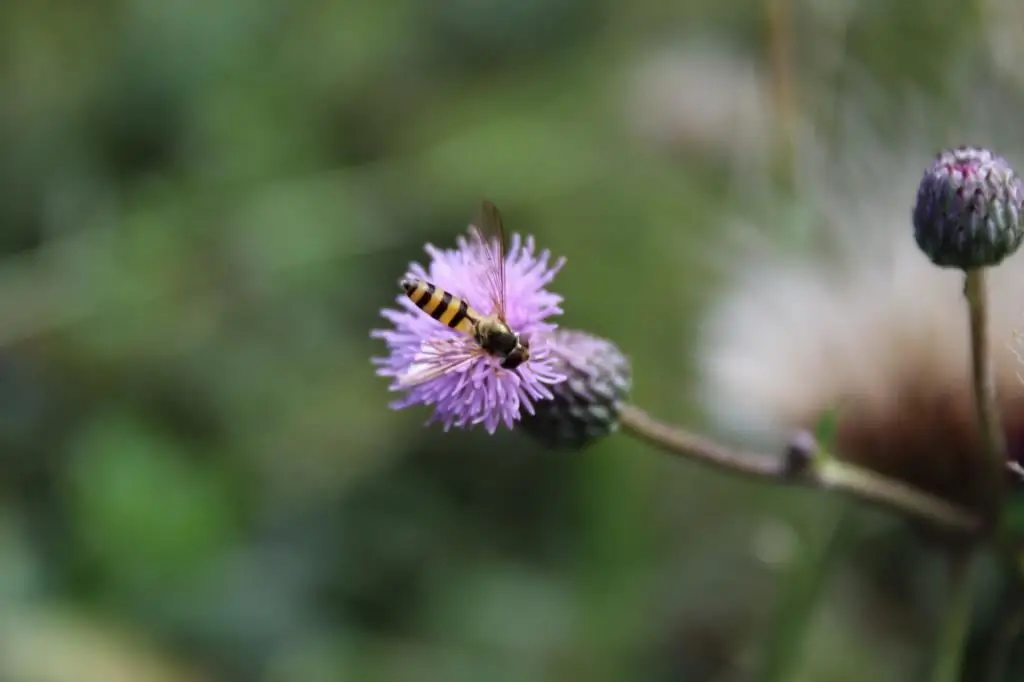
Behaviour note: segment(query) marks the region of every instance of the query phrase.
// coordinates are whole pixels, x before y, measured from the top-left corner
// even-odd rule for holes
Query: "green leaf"
[[[814,430],[814,434],[819,447],[819,454],[826,454],[832,452],[838,428],[839,412],[839,406],[836,406],[820,414]]]

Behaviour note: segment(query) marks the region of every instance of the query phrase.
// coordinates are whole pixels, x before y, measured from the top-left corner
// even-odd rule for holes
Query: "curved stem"
[[[619,414],[622,431],[647,442],[668,453],[738,475],[779,483],[804,485],[809,487],[838,491],[857,499],[875,504],[934,524],[953,531],[970,533],[980,529],[980,520],[971,512],[900,482],[831,458],[816,457],[809,453],[799,467],[794,467],[792,456],[769,455],[735,450],[707,438],[657,420],[636,406],[626,405]]]
[[[758,478],[779,478],[785,476],[786,470],[782,458],[765,456],[755,453],[734,450],[705,437],[659,421],[635,405],[625,405],[620,412],[620,425],[623,431],[644,440],[669,453],[696,460],[704,464],[736,474]]]
[[[931,494],[919,490],[898,480],[888,478],[867,470],[831,458],[819,464],[811,481],[816,487],[836,490],[868,502],[942,525],[964,529],[977,529],[979,521],[973,514]]]
[[[941,628],[937,642],[934,666],[928,682],[959,682],[962,674],[963,656],[971,619],[972,597],[971,568],[973,564],[974,552],[969,549],[953,549],[949,557],[949,599],[941,623]]]

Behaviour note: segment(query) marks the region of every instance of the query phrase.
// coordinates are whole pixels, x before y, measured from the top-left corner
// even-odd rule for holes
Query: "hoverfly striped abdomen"
[[[472,335],[476,332],[476,323],[480,316],[469,306],[465,300],[429,282],[423,280],[407,278],[401,281],[401,286],[410,300],[425,313],[446,326],[457,331]]]

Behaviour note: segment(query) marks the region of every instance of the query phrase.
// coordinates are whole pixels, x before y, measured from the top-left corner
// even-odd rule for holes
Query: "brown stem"
[[[785,473],[785,467],[781,458],[766,457],[759,454],[734,451],[709,439],[658,421],[636,406],[626,405],[620,412],[620,423],[623,430],[672,454],[681,455],[698,460],[704,464],[738,474],[760,478],[782,477]]]
[[[622,431],[643,440],[668,453],[731,473],[777,483],[799,484],[818,489],[838,491],[858,499],[926,521],[953,531],[974,532],[980,529],[980,520],[970,512],[939,498],[878,474],[829,457],[819,457],[803,448],[805,456],[802,466],[794,466],[793,455],[786,456],[770,455],[735,450],[704,437],[657,420],[636,406],[626,405],[620,413],[620,422]]]

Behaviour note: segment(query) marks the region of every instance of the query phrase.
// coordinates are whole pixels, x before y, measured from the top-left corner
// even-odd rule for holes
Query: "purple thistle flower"
[[[487,353],[469,336],[448,328],[419,309],[404,293],[395,298],[399,308],[383,309],[381,314],[394,328],[373,331],[370,336],[384,340],[389,355],[372,359],[379,375],[393,378],[390,391],[405,391],[405,395],[390,405],[395,410],[419,404],[433,406],[434,412],[427,424],[440,422],[446,431],[452,427],[467,428],[480,424],[492,435],[503,422],[511,430],[524,410],[533,415],[535,402],[553,398],[550,387],[565,380],[547,339],[558,327],[547,318],[563,313],[559,306],[563,298],[545,289],[566,261],[563,257],[550,264],[551,254],[546,250],[537,253],[533,238],[512,233],[505,259],[506,284],[505,313],[509,327],[530,342],[530,359],[512,370],[500,368],[499,359]],[[431,260],[426,268],[413,262],[406,276],[432,283],[465,300],[482,315],[494,313],[487,276],[488,256],[476,242],[459,236],[456,249],[442,250],[429,244],[424,247]],[[439,375],[411,386],[403,384],[403,378],[425,371]]]

